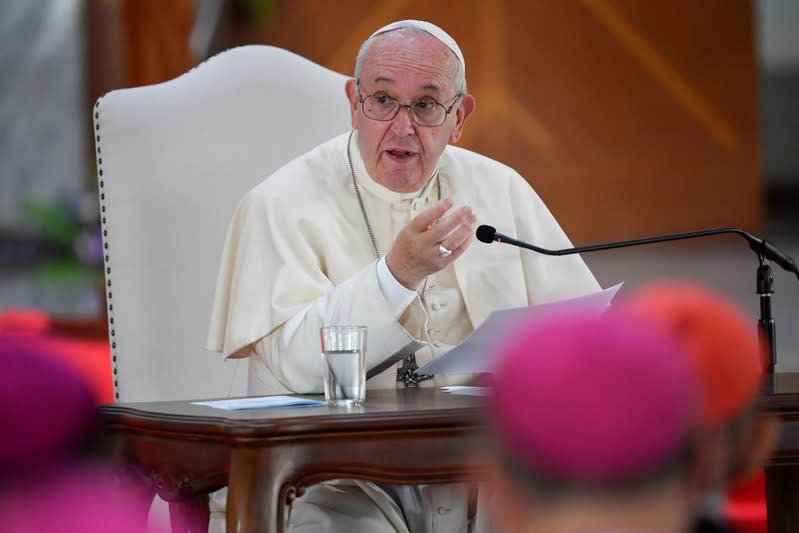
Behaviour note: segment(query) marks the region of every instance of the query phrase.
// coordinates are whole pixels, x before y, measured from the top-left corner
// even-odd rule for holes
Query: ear
[[[461,101],[456,110],[456,122],[455,127],[450,135],[449,142],[454,144],[461,138],[465,122],[474,110],[476,103],[475,99],[472,95],[468,94],[462,97]]]
[[[759,469],[764,466],[775,447],[779,433],[779,421],[776,415],[760,415],[755,420],[751,429],[750,437],[738,452],[731,465],[729,477],[730,485],[734,485],[751,477]]]
[[[357,117],[359,102],[357,87],[357,85],[354,79],[349,79],[345,84],[345,94],[350,103],[351,119],[351,125],[353,129],[357,129]]]

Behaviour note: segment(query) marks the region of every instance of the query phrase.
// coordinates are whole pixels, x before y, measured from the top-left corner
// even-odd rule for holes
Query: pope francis
[[[579,256],[547,257],[501,246],[470,246],[477,223],[484,222],[546,248],[564,248],[572,245],[540,198],[516,171],[494,160],[451,145],[459,140],[476,99],[466,91],[465,60],[456,42],[442,29],[425,21],[405,20],[383,27],[364,42],[357,57],[354,77],[343,87],[351,109],[352,131],[328,141],[283,166],[247,194],[233,216],[220,266],[207,347],[230,357],[248,357],[250,394],[320,393],[323,388],[319,349],[319,327],[332,324],[368,325],[367,389],[412,386],[438,386],[465,382],[470,376],[437,376],[417,382],[413,372],[396,372],[428,361],[464,340],[492,311],[582,295],[600,289],[594,277]],[[288,531],[463,532],[477,529],[468,504],[470,487],[463,485],[396,486],[351,480],[340,480],[312,486],[290,509]],[[211,498],[212,529],[222,530],[219,512],[224,510],[224,490]]]

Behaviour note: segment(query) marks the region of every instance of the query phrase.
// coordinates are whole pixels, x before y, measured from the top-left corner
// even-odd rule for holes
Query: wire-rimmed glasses
[[[407,108],[414,123],[424,127],[436,127],[441,125],[446,121],[447,117],[463,94],[458,93],[451,105],[447,107],[430,97],[419,98],[407,104],[400,103],[397,99],[381,92],[371,94],[365,97],[361,95],[359,87],[358,96],[364,113],[368,118],[378,121],[390,121],[394,119],[402,108]]]

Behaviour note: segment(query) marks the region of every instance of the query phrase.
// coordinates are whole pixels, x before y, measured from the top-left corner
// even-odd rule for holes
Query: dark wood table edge
[[[261,439],[268,438],[281,445],[294,446],[299,440],[314,441],[358,435],[366,436],[400,431],[419,432],[449,429],[478,434],[485,428],[475,406],[439,410],[434,414],[411,410],[395,413],[324,413],[264,420],[229,419],[222,416],[193,416],[187,420],[184,416],[147,411],[147,404],[108,404],[99,409],[100,423],[106,431],[117,434],[181,440],[202,438],[219,445],[234,448],[256,447]],[[783,430],[778,447],[765,467],[770,533],[799,532],[799,373],[776,374],[765,389],[760,408],[761,413],[778,416]],[[368,469],[347,471],[339,469],[304,474],[286,481],[280,489],[282,501],[289,501],[310,484],[343,476],[388,483],[413,483],[418,479],[413,473],[399,474],[381,473]],[[419,483],[447,483],[472,479],[480,470],[463,468]],[[386,430],[363,429],[365,421],[369,425],[378,420],[388,425]],[[222,485],[223,476],[205,480],[205,488]],[[175,499],[197,495],[197,486],[188,491],[174,493]],[[319,425],[319,421],[329,422]]]

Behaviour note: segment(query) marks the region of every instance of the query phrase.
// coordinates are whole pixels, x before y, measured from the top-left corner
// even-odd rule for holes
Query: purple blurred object
[[[695,425],[696,380],[677,341],[652,324],[620,313],[602,319],[576,309],[571,312],[532,320],[518,326],[498,352],[493,385],[488,400],[488,412],[497,440],[521,466],[551,479],[578,484],[612,484],[635,480],[663,464],[683,448]]]
[[[4,338],[0,343],[0,427],[4,428],[3,437],[0,441],[0,484],[18,476],[28,476],[37,471],[47,469],[72,459],[78,445],[82,444],[94,421],[96,401],[89,384],[71,368],[51,355],[37,343],[35,338]]]
[[[164,525],[147,527],[147,518],[152,495],[138,488],[128,485],[116,478],[114,474],[100,467],[83,465],[79,467],[57,471],[53,475],[34,484],[20,484],[4,494],[0,493],[0,523],[4,532],[23,533],[108,533],[157,533],[169,531]]]

